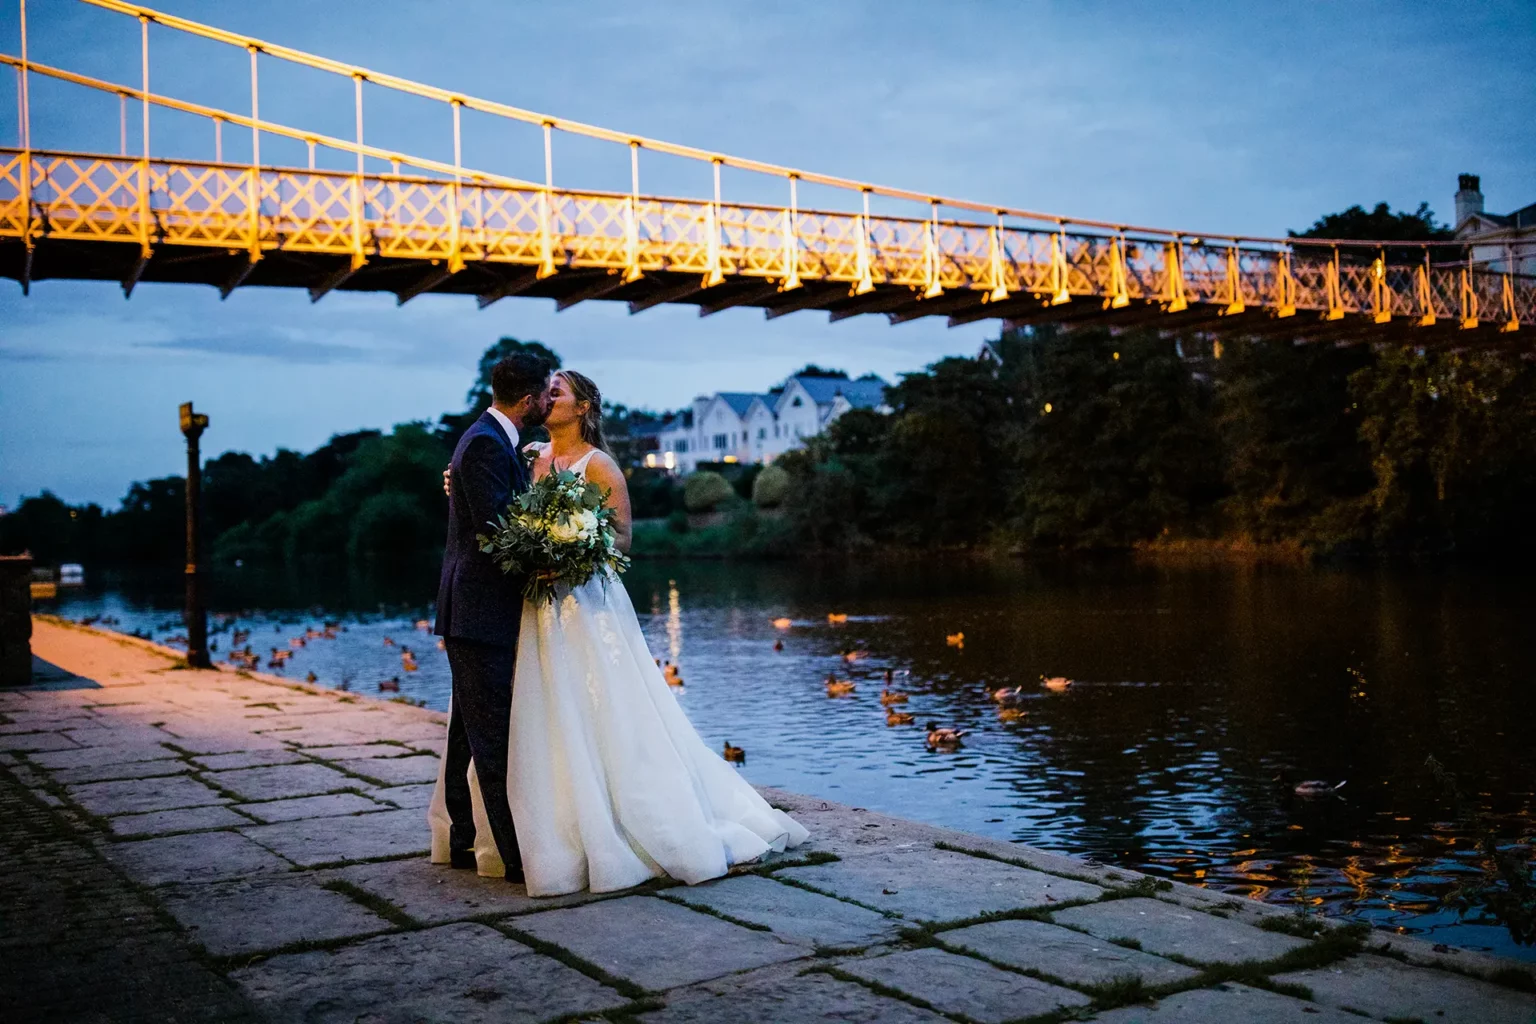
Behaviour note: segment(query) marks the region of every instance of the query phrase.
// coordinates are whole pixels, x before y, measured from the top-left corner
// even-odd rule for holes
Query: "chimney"
[[[1478,175],[1470,174],[1460,174],[1458,180],[1459,187],[1455,197],[1455,223],[1458,228],[1468,217],[1484,212],[1484,197],[1480,190],[1480,179]]]

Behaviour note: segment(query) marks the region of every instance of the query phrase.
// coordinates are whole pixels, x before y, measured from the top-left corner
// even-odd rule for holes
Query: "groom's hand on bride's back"
[[[451,497],[451,470],[452,468],[451,463],[443,470],[443,490],[446,496]]]

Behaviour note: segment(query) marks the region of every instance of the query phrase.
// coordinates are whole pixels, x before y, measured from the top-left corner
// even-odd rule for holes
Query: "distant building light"
[[[738,462],[738,458],[733,455],[726,455],[723,459],[724,462],[730,464],[734,464]]]
[[[1053,408],[1052,404],[1048,402],[1044,404],[1043,411],[1048,414],[1052,412]]]
[[[664,454],[664,467],[668,470],[673,470],[676,466],[676,461],[675,454],[669,451]]]
[[[657,464],[656,455],[653,453],[649,453],[645,455],[644,464],[646,468],[655,468]]]

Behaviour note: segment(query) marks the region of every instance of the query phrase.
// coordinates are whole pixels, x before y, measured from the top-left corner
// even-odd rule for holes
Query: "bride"
[[[809,833],[784,813],[771,807],[733,768],[703,742],[675,700],[649,650],[625,588],[617,580],[596,578],[543,604],[524,603],[512,695],[507,790],[529,895],[616,891],[664,875],[692,884],[724,875],[729,867],[801,844]],[[535,479],[562,469],[584,476],[609,493],[621,550],[629,550],[630,507],[624,474],[605,447],[600,390],[587,376],[562,370],[550,379],[549,443],[529,443]],[[506,872],[480,805],[480,787],[471,780],[477,833],[475,851],[479,874],[500,876]],[[447,861],[449,821],[441,772],[429,811],[435,863]]]

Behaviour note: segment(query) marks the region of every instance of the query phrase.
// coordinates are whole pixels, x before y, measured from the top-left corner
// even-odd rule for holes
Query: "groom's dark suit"
[[[489,410],[461,437],[450,467],[449,525],[437,603],[436,635],[443,636],[452,674],[452,702],[445,760],[445,798],[451,823],[450,846],[454,852],[472,849],[475,835],[467,768],[472,757],[492,834],[509,873],[520,871],[521,861],[506,791],[506,780],[512,684],[522,607],[523,578],[506,576],[480,548],[475,535],[491,531],[490,522],[505,513],[512,497],[530,487],[530,475],[505,428]]]

